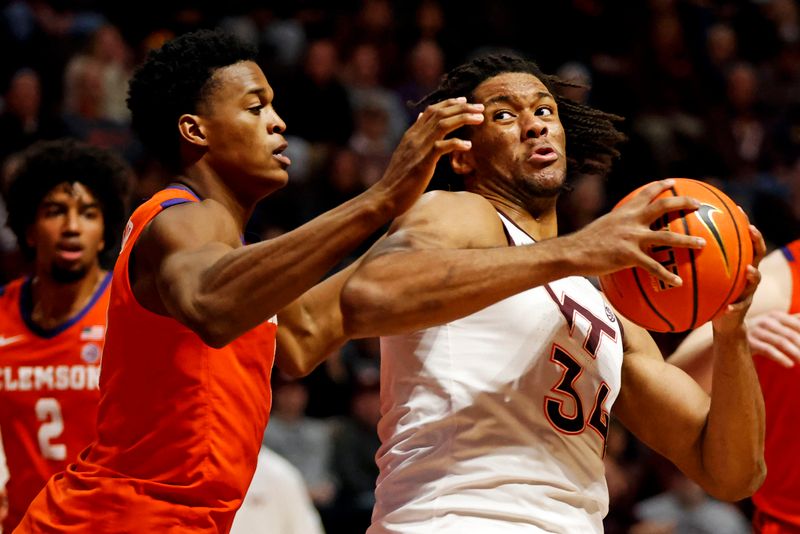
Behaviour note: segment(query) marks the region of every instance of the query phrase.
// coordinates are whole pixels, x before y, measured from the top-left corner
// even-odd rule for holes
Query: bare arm
[[[276,366],[282,371],[294,377],[306,376],[333,352],[346,342],[348,338],[344,331],[340,302],[340,294],[344,283],[357,266],[357,261],[346,268],[313,287],[278,313],[278,325]]]
[[[214,200],[176,206],[162,212],[148,226],[135,245],[136,263],[134,291],[138,300],[151,311],[172,316],[197,333],[209,345],[222,346],[275,314],[306,291],[348,252],[391,218],[407,209],[424,190],[441,155],[456,150],[467,150],[470,143],[456,138],[444,139],[445,135],[466,124],[477,124],[483,120],[481,104],[467,104],[465,98],[447,100],[429,107],[406,133],[394,154],[384,177],[368,191],[291,232],[266,242],[244,247],[239,243],[238,230],[230,214]]]
[[[800,318],[786,314],[789,309],[792,289],[791,274],[785,258],[779,249],[766,256],[759,266],[762,276],[762,280],[755,292],[752,305],[747,313],[748,337],[752,354],[763,354],[787,366],[800,359]],[[711,391],[711,378],[714,365],[712,324],[706,324],[690,333],[667,360],[689,374],[707,391]]]
[[[748,345],[744,317],[760,277],[758,270],[748,266],[748,284],[740,300],[729,306],[726,312],[713,320],[714,338],[713,350],[718,363],[714,368],[711,398],[684,372],[664,361],[653,340],[647,332],[624,319],[626,352],[623,363],[622,389],[614,407],[614,413],[637,437],[673,462],[686,474],[712,495],[723,500],[737,500],[750,495],[760,486],[766,473],[763,455],[765,426],[763,399]],[[757,263],[764,250],[763,241],[757,233]]]
[[[402,333],[444,323],[467,315],[517,293],[572,274],[596,275],[636,264],[671,284],[680,284],[676,277],[643,252],[650,244],[701,247],[695,239],[668,232],[650,230],[650,223],[664,213],[678,209],[695,209],[695,201],[682,197],[652,200],[668,184],[661,183],[653,185],[624,207],[601,218],[577,233],[524,246],[508,247],[501,223],[493,206],[485,198],[469,193],[450,193],[438,192],[426,195],[407,213],[395,221],[386,238],[364,260],[342,290],[342,304],[346,331],[352,338]]]

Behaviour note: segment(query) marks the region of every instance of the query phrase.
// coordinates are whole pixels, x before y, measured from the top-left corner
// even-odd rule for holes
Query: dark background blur
[[[561,198],[560,227],[562,234],[582,227],[638,185],[667,176],[700,178],[721,187],[743,207],[774,248],[800,236],[800,10],[797,0],[650,0],[639,2],[580,0],[541,2],[426,0],[364,0],[272,2],[227,1],[199,9],[197,2],[106,2],[88,0],[4,1],[0,10],[0,156],[3,181],[13,172],[19,152],[36,140],[70,136],[118,151],[132,164],[131,209],[163,185],[164,178],[131,133],[125,99],[130,73],[149,51],[177,34],[202,27],[222,27],[259,46],[259,60],[276,92],[275,107],[289,125],[290,185],[261,204],[246,231],[249,242],[273,237],[358,194],[380,177],[397,142],[417,112],[406,105],[432,91],[444,71],[481,52],[507,50],[535,59],[545,71],[584,85],[567,96],[625,117],[622,127],[629,139],[611,176],[577,175],[571,193]],[[362,532],[371,508],[377,409],[378,349],[374,339],[351,343],[299,385],[306,393],[290,392],[286,420],[325,428],[326,446],[321,474],[299,464],[329,532]],[[709,501],[615,424],[607,456],[611,511],[606,522],[607,532],[680,532],[708,520],[722,533],[723,518],[750,513],[747,502],[733,510]],[[0,230],[0,278],[6,281],[25,272],[11,233]],[[669,352],[680,336],[658,336],[657,341]],[[664,519],[664,510],[677,511],[677,519]],[[276,405],[285,388],[276,384]]]

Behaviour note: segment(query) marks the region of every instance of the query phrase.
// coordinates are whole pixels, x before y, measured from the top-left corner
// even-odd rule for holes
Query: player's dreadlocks
[[[606,174],[610,170],[613,159],[617,158],[620,154],[616,146],[626,138],[614,125],[623,118],[564,98],[559,95],[559,89],[575,86],[555,76],[544,74],[534,62],[523,58],[503,54],[478,57],[452,70],[443,77],[438,88],[421,100],[417,105],[426,106],[452,97],[465,96],[471,101],[473,91],[485,80],[503,73],[512,72],[528,73],[537,77],[555,97],[559,110],[559,115],[566,134],[567,152],[570,172],[588,172]],[[454,135],[464,135],[457,131]]]

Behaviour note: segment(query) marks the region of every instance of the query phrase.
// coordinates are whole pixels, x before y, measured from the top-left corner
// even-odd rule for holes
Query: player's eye
[[[551,107],[547,106],[543,106],[539,108],[538,107],[535,113],[538,116],[549,116],[554,114],[553,110]]]
[[[255,115],[259,115],[261,111],[265,106],[262,104],[258,104],[258,105],[247,108],[249,112]]]
[[[493,119],[496,120],[505,120],[514,117],[513,113],[509,111],[505,110],[501,110],[496,112],[493,114]]]

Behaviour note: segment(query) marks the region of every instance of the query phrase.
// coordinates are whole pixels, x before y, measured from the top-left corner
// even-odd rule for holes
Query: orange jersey
[[[765,401],[766,421],[766,432],[765,455],[768,473],[764,483],[753,497],[753,501],[759,510],[785,523],[793,525],[800,531],[800,463],[797,452],[800,447],[800,427],[794,419],[800,411],[800,365],[788,369],[765,357],[755,357],[755,362]],[[791,243],[782,249],[790,267],[792,279],[792,293],[789,313],[800,313],[800,240]]]
[[[95,532],[158,533],[207,533],[228,532],[253,475],[271,404],[269,381],[275,350],[276,324],[266,321],[219,350],[206,346],[196,334],[172,318],[157,315],[143,308],[133,296],[128,272],[131,249],[147,223],[170,205],[200,200],[189,190],[172,186],[160,192],[136,210],[125,228],[121,253],[114,270],[105,350],[100,381],[101,398],[98,411],[97,438],[64,473],[54,476],[32,504],[16,532],[81,533]]]
[[[9,471],[8,484],[9,514],[3,522],[4,532],[10,532],[20,520],[29,504],[53,474],[63,470],[95,438],[95,422],[99,397],[98,383],[111,276],[109,272],[84,308],[75,316],[57,328],[45,330],[31,321],[32,300],[30,279],[17,279],[1,289],[0,298],[0,428]]]

